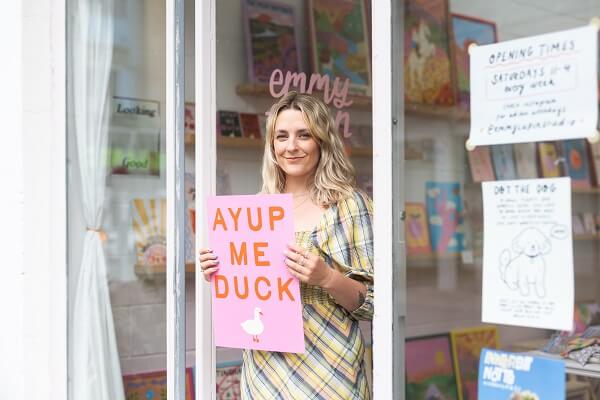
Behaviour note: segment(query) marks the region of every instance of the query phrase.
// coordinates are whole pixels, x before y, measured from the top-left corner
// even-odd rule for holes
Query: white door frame
[[[404,332],[406,309],[405,294],[406,290],[403,225],[402,220],[404,201],[401,178],[404,174],[403,154],[404,127],[403,78],[402,71],[403,0],[372,1],[373,47],[372,51],[373,95],[373,152],[375,263],[376,267],[375,292],[375,313],[373,323],[374,399],[404,399]],[[216,39],[215,0],[195,0],[195,91],[197,131],[205,133],[196,137],[196,190],[198,210],[206,210],[206,197],[215,193],[216,142],[215,135],[209,133],[216,132],[215,49]],[[196,273],[196,398],[215,399],[215,351],[212,332],[210,301],[210,289],[200,274]],[[197,229],[196,248],[207,242],[206,222],[202,211],[198,212],[196,224]]]

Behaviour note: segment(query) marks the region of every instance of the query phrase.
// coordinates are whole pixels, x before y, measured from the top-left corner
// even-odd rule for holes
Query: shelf
[[[461,253],[450,253],[448,254],[429,254],[411,255],[407,255],[406,260],[409,263],[421,263],[430,262],[435,263],[433,262],[450,261],[461,261]]]
[[[600,234],[579,234],[577,235],[573,235],[573,240],[578,241],[593,241],[600,240]]]
[[[405,103],[405,114],[412,115],[430,117],[455,120],[463,120],[467,121],[471,118],[469,111],[453,106],[440,106]],[[255,96],[272,98],[270,94],[268,85],[264,84],[258,84],[244,83],[236,85],[236,94],[246,96]],[[349,108],[365,110],[372,110],[372,99],[370,96],[356,95],[349,94],[348,99],[354,102]],[[321,93],[320,91],[315,93]]]
[[[596,187],[591,187],[593,188],[572,188],[572,193],[583,194],[600,194],[600,188]]]
[[[134,270],[136,275],[144,276],[163,275],[166,273],[166,265],[144,265],[136,264]],[[195,273],[195,263],[186,263],[185,268],[185,273]]]
[[[217,146],[224,148],[234,148],[258,150],[262,151],[264,147],[264,143],[262,139],[254,139],[242,137],[233,137],[217,136]],[[368,158],[373,156],[372,148],[368,147],[346,147],[349,157],[361,157]],[[412,152],[408,149],[405,148],[405,156],[404,160],[421,160],[423,157],[421,153],[416,152]],[[195,143],[195,135],[191,134],[187,134],[185,137],[185,146],[193,146]]]

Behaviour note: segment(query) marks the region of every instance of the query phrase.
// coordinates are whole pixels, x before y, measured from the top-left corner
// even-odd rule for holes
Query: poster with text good
[[[568,330],[572,328],[574,300],[573,255],[571,221],[571,178],[552,178],[548,179],[519,180],[482,183],[484,215],[484,245],[482,299],[482,322],[562,330]]]
[[[474,145],[532,142],[580,138],[593,136],[596,131],[598,118],[597,31],[592,25],[586,27],[488,45],[472,47],[470,52],[471,128],[469,142]]]
[[[209,198],[207,209],[209,245],[219,260],[219,269],[211,279],[213,321],[216,346],[298,353],[304,353],[304,335],[299,282],[286,270],[284,251],[287,245],[294,241],[293,203],[291,195],[279,194],[275,195],[231,196],[214,196]]]
[[[525,354],[510,353],[496,350],[484,349],[481,353],[479,367],[478,399],[488,399],[559,400],[565,399],[565,365],[563,360],[538,357]]]

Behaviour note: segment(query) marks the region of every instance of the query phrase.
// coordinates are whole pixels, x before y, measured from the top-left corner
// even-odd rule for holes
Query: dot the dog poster
[[[573,322],[574,295],[573,248],[571,225],[571,178],[549,178],[540,179],[484,182],[482,186],[484,211],[484,245],[482,299],[482,322],[562,330],[571,330]]]

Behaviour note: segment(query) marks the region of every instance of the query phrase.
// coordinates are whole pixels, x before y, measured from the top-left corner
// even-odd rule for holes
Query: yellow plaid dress
[[[241,399],[325,399],[366,399],[370,398],[366,377],[363,339],[358,324],[358,319],[371,320],[373,313],[373,258],[372,203],[368,197],[356,191],[353,196],[327,209],[314,230],[296,233],[296,242],[320,257],[330,266],[336,268],[347,276],[365,283],[367,287],[367,295],[363,304],[355,311],[349,312],[335,303],[332,297],[320,287],[301,284],[301,294],[303,305],[304,335],[306,352],[302,354],[249,350],[244,350],[241,383]]]

